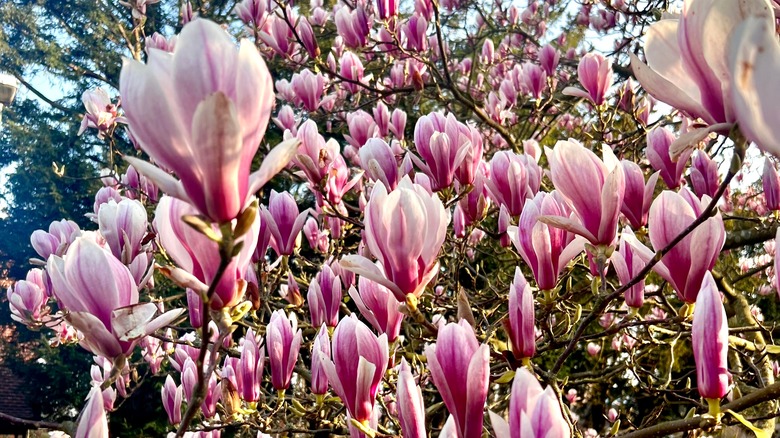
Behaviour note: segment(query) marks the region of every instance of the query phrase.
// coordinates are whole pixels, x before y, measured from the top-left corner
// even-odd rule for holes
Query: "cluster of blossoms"
[[[546,38],[551,5],[534,2],[525,10],[498,4],[494,21],[517,30],[497,42],[486,37],[475,57],[456,59],[442,34],[442,17],[467,7],[459,1],[414,1],[414,12],[404,17],[395,1],[340,3],[330,10],[315,0],[305,17],[292,6],[245,0],[234,11],[254,39],[235,44],[223,28],[184,9],[182,31],[174,40],[155,35],[146,40],[146,62],[125,60],[119,86],[122,116],[103,90],[84,94],[87,113],[81,126],[111,137],[122,123],[138,151],[121,177],[108,177],[95,199],[93,232],[63,220],[31,236],[41,266],[7,292],[14,319],[33,328],[51,327],[62,342],[77,342],[96,356],[92,389],[75,436],[108,436],[106,414],[133,383],[130,370],[146,362],[154,374],[166,374],[161,403],[178,435],[219,436],[223,428],[245,426],[264,434],[323,429],[356,437],[383,434],[477,438],[487,429],[499,437],[570,437],[643,427],[631,403],[609,393],[588,392],[588,366],[645,372],[654,390],[691,391],[683,379],[657,367],[654,345],[685,339],[695,370],[697,392],[709,402],[710,414],[690,429],[720,425],[720,402],[733,387],[729,349],[764,346],[755,336],[730,339],[728,319],[719,290],[738,295],[716,269],[728,236],[718,204],[739,168],[750,140],[766,153],[780,154],[780,124],[772,120],[773,77],[780,52],[772,6],[763,0],[687,0],[681,14],[651,25],[645,46],[646,63],[631,54],[633,73],[649,95],[675,108],[678,125],[649,121],[653,103],[628,81],[616,87],[611,58],[567,49],[565,36]],[[609,9],[582,8],[575,20],[601,32],[615,26],[629,8],[624,3]],[[780,210],[780,185],[773,162],[767,157],[763,188],[768,210]],[[733,165],[724,175],[711,146],[720,138],[731,138]],[[437,88],[456,104],[433,108],[411,99]],[[295,72],[274,82],[265,62],[296,67]],[[758,326],[754,312],[732,299],[742,325]],[[599,400],[605,408],[596,421],[581,399]],[[633,124],[634,133],[611,126],[610,112]],[[131,3],[133,14],[143,15],[148,1]],[[276,191],[280,179],[291,183],[289,191]],[[775,376],[757,376],[768,388]],[[257,170],[251,171],[259,151],[263,158]],[[643,376],[623,378],[638,386]],[[621,427],[617,411],[630,420]],[[769,359],[755,357],[761,370]],[[322,44],[334,28],[338,36]]]

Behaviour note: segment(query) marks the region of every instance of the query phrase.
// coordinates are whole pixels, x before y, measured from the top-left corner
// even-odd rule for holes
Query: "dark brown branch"
[[[64,425],[58,423],[54,423],[43,421],[29,420],[16,417],[0,412],[0,419],[8,421],[15,424],[20,424],[34,427],[40,429],[50,429],[63,431],[68,432]]]
[[[70,116],[74,116],[79,113],[70,108],[64,106],[50,99],[43,94],[34,87],[28,82],[23,79],[20,75],[14,75],[18,81],[34,94],[48,104],[53,107],[65,113]]]

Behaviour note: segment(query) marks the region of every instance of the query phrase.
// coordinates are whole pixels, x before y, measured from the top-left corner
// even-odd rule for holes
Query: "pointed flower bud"
[[[311,323],[313,327],[318,327],[324,324],[330,327],[336,327],[338,322],[339,310],[343,294],[342,291],[342,283],[340,279],[332,270],[329,265],[324,264],[321,270],[310,283],[307,296],[311,317]]]
[[[696,299],[692,329],[692,339],[694,358],[696,363],[697,383],[698,389],[701,396],[708,399],[721,399],[728,393],[731,381],[731,375],[728,371],[728,324],[725,309],[721,300],[721,295],[711,274],[707,272],[704,276],[701,288]]]
[[[399,370],[396,398],[399,412],[398,416],[403,436],[407,438],[426,438],[425,413],[424,401],[420,387],[416,384],[410,368],[404,357],[402,358]]]
[[[109,432],[108,423],[104,406],[103,393],[99,384],[92,387],[87,397],[87,403],[79,416],[78,426],[75,433],[75,438],[109,438]]]
[[[611,260],[621,285],[624,285],[631,281],[646,265],[646,261],[639,256],[635,254],[639,245],[631,229],[627,227],[622,230],[618,251],[612,253]],[[640,308],[644,303],[644,295],[645,281],[643,279],[625,291],[625,301],[628,306],[634,308]]]
[[[279,309],[273,313],[266,329],[266,344],[268,351],[269,364],[271,369],[272,384],[276,390],[283,390],[289,387],[294,367],[298,357],[302,337],[302,333],[297,327],[297,320],[294,313],[290,313],[289,317],[285,314],[283,310]]]
[[[705,151],[699,150],[693,155],[692,164],[690,171],[690,177],[694,192],[701,198],[706,195],[711,198],[715,196],[719,187],[719,183],[718,166],[716,162],[712,160]]]
[[[313,343],[312,350],[310,371],[311,369],[311,390],[313,394],[318,395],[326,394],[328,389],[328,378],[321,357],[331,357],[331,345],[327,328],[324,324],[320,329]]]
[[[780,176],[779,178],[774,164],[771,159],[765,157],[762,182],[766,207],[771,211],[775,211],[780,210]]]
[[[172,376],[168,374],[162,389],[162,398],[163,406],[168,416],[169,422],[172,425],[176,425],[181,422],[181,411],[183,396],[183,391],[181,386],[177,386]]]
[[[237,389],[240,397],[247,402],[258,402],[261,398],[261,389],[265,358],[265,349],[262,345],[258,346],[258,341],[254,331],[251,328],[247,330],[242,347],[240,359],[235,365],[234,371],[236,375]]]
[[[271,236],[271,246],[278,256],[289,255],[293,253],[297,240],[302,229],[308,214],[308,210],[299,213],[297,202],[289,192],[277,192],[273,189],[270,195],[268,208],[261,206],[261,214],[268,224]]]
[[[536,334],[534,306],[534,298],[530,286],[525,279],[522,272],[519,267],[516,267],[514,279],[510,287],[509,296],[509,315],[505,326],[511,342],[513,352],[516,358],[530,358],[534,356],[536,351]]]

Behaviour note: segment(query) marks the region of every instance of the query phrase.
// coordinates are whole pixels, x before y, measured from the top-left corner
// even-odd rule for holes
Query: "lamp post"
[[[0,123],[2,123],[2,111],[4,107],[10,105],[14,101],[19,84],[18,80],[12,75],[0,73]]]

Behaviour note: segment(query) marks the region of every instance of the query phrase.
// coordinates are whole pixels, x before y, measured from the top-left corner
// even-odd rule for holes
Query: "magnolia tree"
[[[658,11],[656,4],[569,4],[535,1],[521,7],[499,1],[431,0],[291,4],[244,0],[222,24],[206,19],[208,9],[183,5],[180,34],[143,36],[149,0],[127,2],[136,25],[117,91],[87,91],[82,129],[107,140],[127,135],[136,148],[108,170],[94,204],[92,229],[84,230],[65,219],[31,235],[39,266],[7,291],[14,319],[32,328],[52,330],[59,343],[77,343],[95,355],[91,390],[74,431],[76,437],[107,437],[112,408],[135,387],[139,368],[167,376],[160,397],[175,436],[329,435],[478,437],[663,436],[684,432],[771,436],[778,416],[774,324],[765,325],[761,311],[777,307],[772,260],[780,187],[773,156],[780,153],[779,85],[780,55],[774,5],[764,0],[685,0],[681,10]],[[764,160],[763,195],[752,173],[756,157]]]

